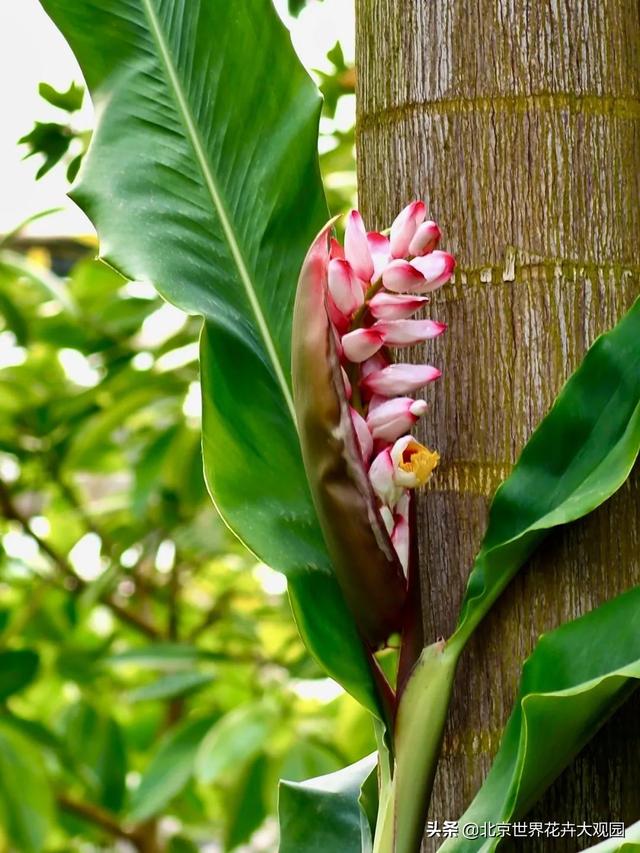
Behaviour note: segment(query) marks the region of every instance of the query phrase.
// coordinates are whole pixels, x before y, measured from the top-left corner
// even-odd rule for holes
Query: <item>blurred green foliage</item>
[[[28,146],[26,158],[36,155],[42,155],[43,161],[36,175],[36,179],[40,179],[62,160],[66,161],[67,177],[70,182],[74,180],[82,161],[90,140],[90,131],[73,127],[71,116],[81,108],[84,98],[84,88],[79,84],[71,83],[67,91],[59,91],[43,81],[39,86],[39,94],[49,104],[65,114],[64,121],[54,122],[44,122],[36,121],[32,129],[19,140],[19,144]]]
[[[112,849],[118,837],[139,850],[192,850],[215,840],[231,851],[262,826],[260,849],[275,850],[274,812],[278,777],[299,780],[339,768],[374,748],[360,708],[345,695],[322,702],[312,697],[328,685],[297,637],[279,575],[260,565],[225,531],[206,494],[201,471],[196,362],[198,321],[161,302],[147,286],[124,281],[85,250],[65,280],[52,274],[49,261],[56,256],[56,241],[24,251],[27,244],[15,233],[0,252],[0,599],[0,851],[68,851]]]
[[[306,653],[295,630],[281,576],[260,564],[231,537],[210,503],[202,477],[197,356],[198,321],[163,303],[149,286],[128,282],[93,257],[95,246],[23,239],[20,227],[0,241],[0,852],[112,850],[119,842],[145,853],[188,853],[213,842],[225,851],[253,841],[248,850],[277,850],[275,811],[278,779],[297,781],[337,770],[375,749],[366,715],[352,699],[336,690]],[[317,73],[325,99],[320,158],[331,209],[341,213],[355,202],[354,128],[340,129],[334,120],[339,99],[354,92],[354,74],[337,44],[328,55],[333,71]],[[39,95],[65,115],[59,122],[38,122],[19,142],[43,159],[37,178],[62,162],[72,182],[90,140],[90,131],[72,125],[85,93],[77,83],[60,92],[43,82]]]

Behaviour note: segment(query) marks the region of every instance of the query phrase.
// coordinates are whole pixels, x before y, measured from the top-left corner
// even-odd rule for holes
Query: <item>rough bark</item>
[[[455,282],[435,296],[432,315],[449,323],[449,333],[427,349],[429,357],[445,374],[431,395],[433,406],[425,419],[423,435],[445,460],[420,506],[421,564],[428,640],[452,631],[469,569],[484,529],[490,497],[560,388],[597,334],[612,326],[640,291],[640,8],[636,0],[395,0],[357,0],[358,140],[360,206],[370,227],[384,227],[403,203],[420,196],[444,231],[443,246],[458,256]],[[607,505],[584,521],[551,537],[511,586],[473,639],[461,666],[432,807],[433,819],[457,819],[486,774],[513,702],[521,664],[540,634],[640,582],[640,479],[637,472]],[[530,817],[548,820],[637,820],[640,816],[640,703],[636,698],[623,708],[549,791]],[[570,839],[522,844],[517,849],[574,850],[583,843]]]

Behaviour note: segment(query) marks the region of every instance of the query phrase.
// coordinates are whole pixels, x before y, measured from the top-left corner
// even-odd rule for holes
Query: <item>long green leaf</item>
[[[7,650],[0,653],[0,702],[4,702],[8,697],[28,686],[34,679],[37,673],[39,665],[39,656],[35,651],[28,649],[21,650]]]
[[[166,299],[205,318],[201,347],[205,467],[210,492],[224,520],[259,558],[289,575],[295,611],[302,616],[302,634],[327,670],[373,710],[375,691],[367,660],[332,572],[308,491],[298,444],[290,384],[291,317],[298,273],[307,248],[327,217],[316,153],[320,103],[317,91],[295,56],[287,33],[267,0],[44,0],[42,4],[68,39],[82,67],[100,119],[73,195],[98,228],[102,257],[131,279],[152,282]],[[314,636],[315,611],[333,611],[332,635]],[[305,579],[323,576],[310,595]]]
[[[342,853],[359,853],[366,848],[368,829],[368,819],[361,801],[361,791],[376,764],[375,754],[337,772],[300,783],[284,781],[280,782],[279,808],[280,833],[281,837],[279,853],[326,853],[333,850]],[[365,846],[363,849],[363,830],[365,830]]]
[[[0,725],[0,827],[7,837],[13,843],[11,849],[18,850],[22,853],[38,853],[42,850],[51,822],[53,805],[50,788],[43,769],[40,754],[29,742],[18,733]]]
[[[493,765],[480,791],[460,820],[460,825],[508,822],[512,819],[522,817],[544,791],[610,715],[634,690],[640,677],[640,586],[542,637],[524,667],[518,696]],[[448,840],[440,849],[444,853],[469,853],[480,850],[486,853],[496,847],[498,839],[457,839]]]
[[[609,839],[586,849],[594,853],[637,853],[640,849],[640,820],[638,822],[626,828],[624,838],[613,838]]]
[[[459,641],[466,639],[516,572],[551,528],[576,520],[594,510],[612,495],[628,477],[640,450],[640,298],[613,329],[599,338],[591,347],[580,366],[565,385],[551,410],[532,435],[512,473],[497,491],[491,507],[488,529],[469,580],[457,633]]]
[[[217,717],[211,716],[188,720],[167,734],[159,746],[158,750],[142,777],[139,786],[133,793],[129,818],[133,822],[145,820],[160,812],[172,798],[180,793],[192,776],[197,752],[201,742]]]
[[[230,772],[242,770],[259,752],[268,740],[278,718],[276,708],[265,702],[258,702],[236,708],[219,719],[209,731],[199,747],[195,764],[196,777],[204,783],[211,784],[218,781]]]

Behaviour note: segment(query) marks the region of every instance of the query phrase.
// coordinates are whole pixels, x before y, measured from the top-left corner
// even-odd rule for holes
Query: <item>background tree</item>
[[[456,0],[404,3],[401,14],[393,0],[358,0],[358,150],[360,206],[370,227],[383,227],[408,199],[424,197],[432,217],[446,224],[444,244],[459,259],[454,286],[436,295],[434,312],[450,326],[442,359],[445,375],[424,428],[430,444],[439,448],[444,462],[420,506],[421,556],[428,639],[451,632],[470,566],[484,527],[489,499],[529,435],[594,338],[618,319],[639,292],[640,89],[639,8],[624,2],[546,4],[483,0],[472,7]],[[495,608],[472,643],[460,673],[432,807],[433,817],[456,819],[485,775],[513,700],[521,663],[539,634],[640,582],[640,499],[637,473],[608,505],[568,531],[552,537]],[[626,705],[535,808],[538,815],[561,821],[638,819],[637,791],[640,786],[640,744],[637,698]],[[554,841],[554,849],[575,850],[576,839]]]

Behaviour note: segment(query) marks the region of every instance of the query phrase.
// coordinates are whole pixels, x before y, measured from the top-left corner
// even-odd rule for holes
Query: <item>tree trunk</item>
[[[360,206],[370,227],[385,227],[404,203],[422,197],[444,232],[443,246],[458,257],[455,282],[435,295],[432,315],[449,323],[448,333],[426,349],[429,361],[444,368],[444,376],[431,393],[432,407],[423,422],[423,439],[439,450],[444,460],[419,508],[422,581],[428,642],[452,632],[472,560],[485,528],[489,500],[499,482],[507,475],[529,435],[597,335],[613,325],[640,292],[640,9],[637,0],[405,0],[357,0],[358,140]],[[485,776],[512,706],[522,663],[540,634],[582,613],[640,581],[640,484],[637,472],[607,505],[585,520],[550,537],[496,605],[465,653],[459,672],[430,818],[457,820]],[[634,820],[640,819],[640,702],[629,702],[553,786],[535,810],[536,819],[565,821]],[[581,842],[572,838],[519,845],[518,849],[575,850]]]

